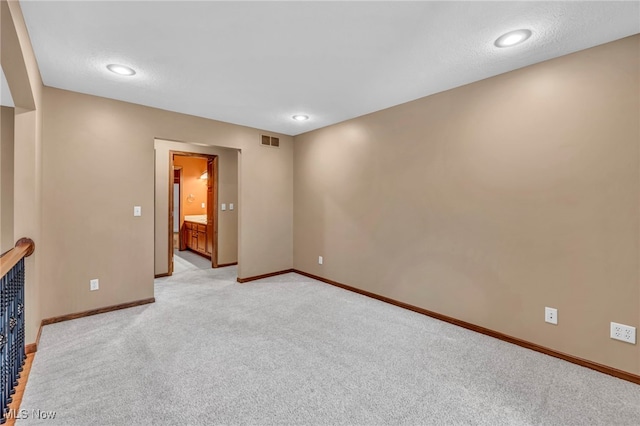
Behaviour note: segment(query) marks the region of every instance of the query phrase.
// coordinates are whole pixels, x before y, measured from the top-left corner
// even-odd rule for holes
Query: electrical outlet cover
[[[558,313],[557,309],[548,307],[545,307],[545,322],[557,325],[558,323]]]
[[[632,344],[636,344],[636,328],[632,326],[611,322],[610,335],[611,338]]]

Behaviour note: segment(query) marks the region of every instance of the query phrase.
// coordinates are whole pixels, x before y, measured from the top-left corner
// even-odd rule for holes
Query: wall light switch
[[[226,204],[224,203],[221,204],[221,209],[222,211],[226,211]]]
[[[234,210],[234,205],[235,204],[231,203],[229,205],[229,210]]]
[[[134,206],[134,216],[138,217],[141,216],[141,206]]]
[[[204,208],[205,208],[205,203],[203,203],[205,202],[201,203],[201,207]]]

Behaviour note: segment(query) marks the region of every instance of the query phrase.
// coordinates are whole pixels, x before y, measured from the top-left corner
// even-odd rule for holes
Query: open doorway
[[[217,215],[218,173],[218,156],[214,155],[176,151],[169,151],[169,171],[170,181],[168,218],[169,228],[169,268],[168,275],[174,274],[174,251],[188,251],[209,260],[210,267],[218,267],[218,249],[217,232],[218,224]]]
[[[154,276],[159,278],[196,269],[210,269],[213,265],[212,259],[201,255],[191,250],[184,249],[184,223],[181,219],[185,215],[198,214],[210,217],[216,237],[211,240],[211,255],[215,254],[218,268],[238,265],[239,219],[239,168],[240,152],[236,149],[217,146],[205,146],[192,143],[180,142],[161,139],[154,139],[155,155],[155,207]],[[188,178],[184,168],[177,164],[170,164],[174,154],[187,156],[201,157],[200,161],[206,161],[207,156],[216,157],[216,171],[211,176],[216,182],[215,188],[217,203],[207,203],[206,194],[196,201],[197,194],[187,189],[185,184]],[[200,188],[207,188],[207,179],[200,179],[205,166],[200,166],[193,177],[192,182],[200,184]],[[176,184],[181,182],[183,186],[180,197],[174,196],[175,203],[169,204]],[[178,245],[182,242],[184,250],[177,249],[173,253],[174,235],[178,240]],[[200,211],[192,212],[184,211],[187,205],[199,207]],[[192,203],[184,200],[192,192],[194,196]],[[175,224],[170,223],[177,217],[178,232],[174,232]],[[172,259],[173,265],[171,273],[169,269]],[[179,170],[176,175],[173,169]],[[205,201],[205,209],[201,208]],[[170,210],[174,212],[171,216]]]

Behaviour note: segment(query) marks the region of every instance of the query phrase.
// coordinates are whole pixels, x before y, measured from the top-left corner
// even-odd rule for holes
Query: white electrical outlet
[[[231,203],[229,205],[229,210],[234,210],[234,205],[235,204]]]
[[[226,203],[222,203],[221,205],[221,209],[222,211],[226,211]]]
[[[203,203],[205,202],[201,203],[201,208],[205,208],[205,203]]]
[[[92,291],[99,290],[99,279],[94,279],[90,280],[90,290]]]
[[[141,206],[134,206],[134,216],[137,217],[141,216]]]
[[[322,265],[323,263],[323,258],[324,257],[320,256],[318,258],[318,264]]]
[[[613,322],[611,322],[610,329],[610,337],[613,339],[619,340],[627,343],[636,344],[636,328],[631,326],[626,325]]]
[[[558,313],[557,309],[548,307],[545,307],[545,322],[557,325],[558,323]]]

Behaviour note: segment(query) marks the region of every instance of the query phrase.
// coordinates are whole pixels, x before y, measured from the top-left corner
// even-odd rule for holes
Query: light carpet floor
[[[197,254],[189,250],[180,251],[178,250],[174,250],[174,274],[181,273],[186,271],[199,269],[203,270],[212,268],[211,260]]]
[[[235,283],[236,268],[203,269],[185,264],[186,268],[170,277],[156,280],[154,304],[45,326],[21,406],[30,413],[34,409],[57,412],[55,419],[38,421],[31,418],[17,421],[17,425],[203,425],[208,424],[393,425],[446,425],[451,424],[508,425],[550,424],[561,425],[640,425],[640,386],[593,371],[291,273],[246,284]]]

